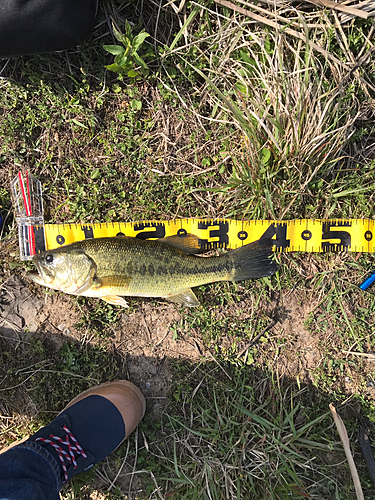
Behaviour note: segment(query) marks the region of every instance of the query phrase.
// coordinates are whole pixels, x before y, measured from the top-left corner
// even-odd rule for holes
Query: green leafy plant
[[[116,38],[123,45],[105,45],[103,46],[105,50],[115,56],[114,63],[106,66],[105,67],[111,71],[133,78],[138,79],[143,76],[144,77],[148,75],[149,69],[145,59],[155,56],[149,47],[141,56],[139,52],[143,47],[145,39],[151,35],[142,30],[138,35],[133,35],[131,25],[126,21],[125,28],[125,35],[113,26],[113,32]]]

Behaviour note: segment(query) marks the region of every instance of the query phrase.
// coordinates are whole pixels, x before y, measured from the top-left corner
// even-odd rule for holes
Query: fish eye
[[[49,254],[46,256],[46,260],[49,264],[50,263],[53,261],[53,255]]]

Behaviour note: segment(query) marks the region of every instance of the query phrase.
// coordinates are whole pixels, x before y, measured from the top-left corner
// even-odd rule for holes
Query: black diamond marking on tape
[[[181,237],[183,237],[187,235],[188,234],[186,230],[182,228],[178,230],[177,235]]]
[[[366,240],[367,241],[371,241],[373,237],[373,236],[372,232],[368,230],[369,231],[366,231],[364,236]]]
[[[237,236],[238,236],[239,239],[243,241],[243,240],[247,239],[248,235],[249,234],[245,231],[240,231]]]
[[[125,234],[121,232],[120,232],[116,234],[117,237],[121,237],[125,236]]]
[[[62,235],[58,235],[56,238],[57,243],[61,245],[63,245],[65,243],[65,239]]]

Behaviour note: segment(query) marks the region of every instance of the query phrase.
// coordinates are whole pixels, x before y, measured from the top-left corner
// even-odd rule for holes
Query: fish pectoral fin
[[[123,288],[123,289],[127,288],[132,278],[126,276],[116,275],[112,276],[106,276],[98,278],[99,277],[95,278],[93,282],[92,287],[98,290],[105,287],[105,288],[109,287],[112,288],[114,287],[119,288]]]
[[[120,306],[127,308],[129,307],[127,301],[122,297],[114,295],[110,295],[106,296],[103,296],[100,298],[110,304]]]
[[[167,299],[173,302],[186,306],[191,307],[195,307],[199,305],[199,302],[194,293],[191,289],[187,289],[177,294],[167,297]]]
[[[81,287],[78,288],[74,293],[74,295],[81,295],[91,287],[93,283],[93,280],[91,276],[89,276]]]
[[[159,241],[178,248],[189,254],[194,254],[202,252],[202,250],[199,244],[199,238],[195,235],[190,233],[182,236],[178,235],[169,236],[158,240]]]

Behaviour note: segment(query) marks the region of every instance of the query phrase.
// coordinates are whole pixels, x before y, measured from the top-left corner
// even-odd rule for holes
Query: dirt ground
[[[127,360],[128,375],[144,392],[155,416],[160,415],[165,406],[171,383],[172,372],[170,361],[186,359],[194,363],[205,358],[212,358],[212,354],[194,329],[189,332],[181,332],[176,336],[172,327],[181,320],[181,315],[176,305],[161,301],[157,306],[149,302],[140,300],[138,309],[130,313],[126,310],[120,312],[120,319],[112,326],[110,339],[114,350]],[[265,305],[264,310],[270,318],[267,334],[267,343],[256,341],[257,350],[256,361],[271,365],[281,375],[291,378],[296,378],[305,383],[314,383],[314,375],[324,359],[323,343],[330,335],[329,330],[323,335],[312,335],[308,330],[306,324],[312,313],[319,313],[319,298],[312,292],[287,290],[277,302]],[[38,332],[51,338],[58,349],[67,339],[83,343],[95,341],[85,329],[77,326],[82,314],[67,294],[47,291],[41,287],[36,288],[26,278],[17,274],[10,274],[0,286],[0,335],[15,346]],[[251,297],[230,306],[230,310],[218,308],[211,314],[236,316],[236,309],[243,311],[238,317],[239,322],[251,311]],[[345,379],[346,385],[345,390],[350,393],[356,389],[355,376],[348,367]],[[230,345],[232,339],[223,335],[219,343],[221,347]],[[237,348],[246,355],[246,343]],[[368,386],[369,393],[374,391]]]
[[[111,342],[115,351],[127,360],[128,377],[139,386],[149,401],[154,415],[160,415],[165,406],[171,380],[170,359],[188,359],[196,362],[202,353],[196,341],[188,335],[180,336],[175,342],[170,326],[181,318],[174,304],[162,303],[157,307],[146,302],[140,304],[140,311],[129,314],[125,311],[121,316],[120,320],[112,330]],[[45,293],[41,287],[37,294],[29,291],[30,283],[18,275],[10,275],[0,286],[0,336],[15,347],[37,333],[49,337],[58,349],[67,340],[85,343],[93,341],[85,330],[77,326],[80,319],[80,312],[73,304],[70,297],[62,293]]]
[[[186,360],[195,365],[202,360],[213,360],[215,347],[206,344],[198,328],[187,331],[177,327],[183,318],[183,311],[180,307],[165,301],[155,302],[139,300],[137,306],[129,310],[120,310],[118,321],[109,324],[110,334],[105,340],[115,354],[123,359],[127,377],[141,388],[147,400],[147,413],[153,422],[159,422],[167,407],[173,384],[174,362]],[[309,324],[326,315],[321,307],[321,298],[312,290],[295,290],[283,290],[256,305],[256,311],[263,311],[265,327],[251,342],[244,340],[237,345],[239,356],[245,361],[249,351],[258,366],[269,367],[281,377],[309,385],[321,384],[319,370],[327,360],[326,341],[334,345],[336,330],[327,314],[328,326],[325,331],[309,331]],[[11,269],[7,263],[2,271],[0,290],[0,338],[15,349],[34,336],[47,339],[57,352],[67,341],[83,345],[92,345],[99,341],[89,328],[82,325],[83,310],[77,307],[77,302],[66,294],[45,289],[30,282],[22,268]],[[12,430],[25,427],[23,422],[38,416],[39,410],[28,395],[18,402],[15,391],[11,405],[3,404],[0,396],[0,415],[5,418],[0,426],[0,450],[8,443],[10,438],[17,440],[19,435]],[[375,397],[375,384],[361,385],[361,374],[372,371],[374,362],[370,359],[362,359],[353,366],[348,363],[342,376],[338,378],[338,387],[348,395],[363,392],[371,399]],[[212,309],[217,318],[232,317],[239,323],[251,320],[254,309],[255,294],[244,294],[243,299],[238,302]],[[100,489],[108,489],[117,476],[117,469],[113,459],[106,461],[96,472],[97,496],[92,490],[82,497],[87,499],[102,498]],[[128,460],[117,483],[126,492],[129,488],[142,489],[142,484],[137,476],[128,483],[138,458],[134,455]],[[230,348],[233,342],[230,334],[223,333],[215,345],[222,349]],[[13,415],[19,405],[19,415]],[[138,439],[142,444],[144,436]],[[335,356],[333,349],[330,358]]]

